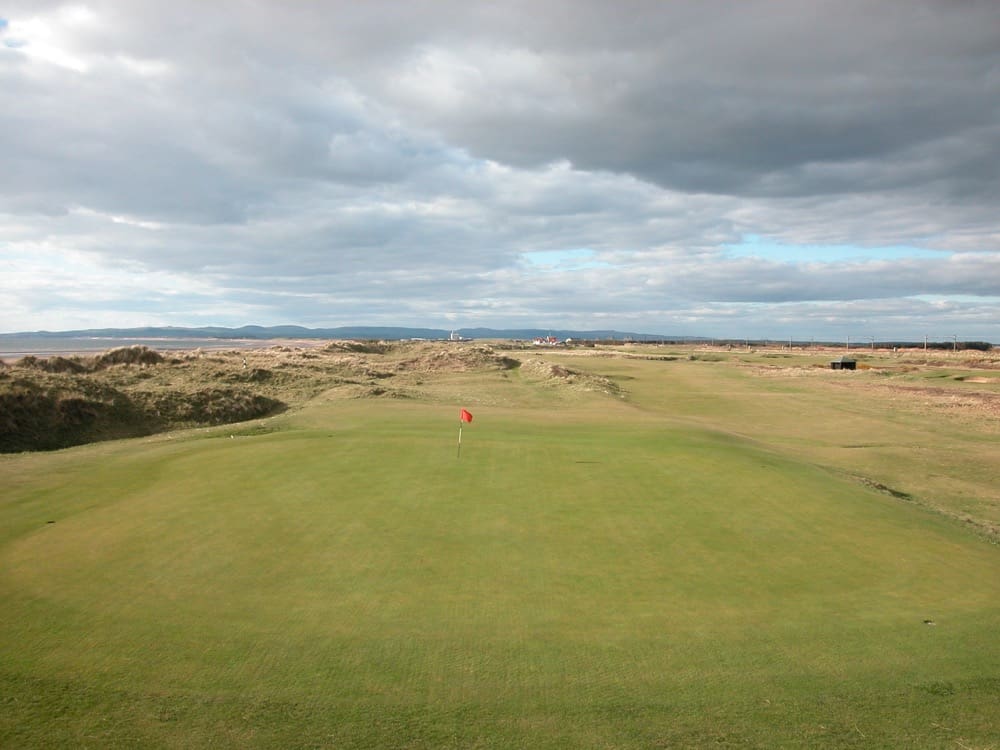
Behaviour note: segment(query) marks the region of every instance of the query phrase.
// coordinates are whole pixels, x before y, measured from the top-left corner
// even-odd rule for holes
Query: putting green
[[[646,414],[629,420],[627,404],[589,397],[575,407],[546,411],[482,407],[464,431],[461,459],[456,456],[457,407],[405,402],[318,402],[310,410],[252,427],[207,430],[38,455],[6,456],[0,466],[10,480],[0,506],[0,689],[0,745],[14,747],[445,747],[858,746],[985,747],[1000,741],[994,713],[1000,693],[1000,560],[997,549],[951,522],[744,439]]]

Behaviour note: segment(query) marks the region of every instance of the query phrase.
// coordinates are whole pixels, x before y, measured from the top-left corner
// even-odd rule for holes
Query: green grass
[[[904,494],[920,505],[975,526],[1000,540],[1000,485],[997,481],[996,445],[1000,435],[1000,414],[951,409],[950,394],[960,398],[968,384],[948,379],[947,388],[933,400],[921,391],[905,390],[913,378],[906,376],[899,391],[885,390],[885,378],[875,371],[842,373],[814,369],[806,378],[796,369],[758,377],[746,368],[699,362],[650,362],[621,359],[590,361],[566,357],[575,365],[615,374],[630,391],[634,409],[623,416],[634,421],[637,413],[647,418],[681,420],[689,424],[737,436],[807,462],[826,467],[847,478],[867,478]],[[927,382],[925,372],[916,382]]]
[[[834,466],[837,450],[803,425],[803,404],[866,423],[883,443],[900,427],[835,400],[824,409],[809,386],[750,381],[724,363],[594,361],[585,366],[617,376],[630,398],[547,393],[519,375],[451,377],[475,416],[456,459],[457,404],[392,401],[318,401],[302,412],[250,425],[1,458],[0,520],[0,747],[556,748],[741,747],[998,747],[1000,688],[1000,550],[948,518],[867,488]],[[759,405],[766,398],[782,406],[781,417]]]

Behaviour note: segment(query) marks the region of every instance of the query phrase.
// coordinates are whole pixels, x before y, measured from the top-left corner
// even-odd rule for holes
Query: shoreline
[[[40,358],[59,357],[82,357],[95,356],[110,350],[130,346],[146,346],[161,352],[180,352],[200,350],[218,351],[231,350],[253,350],[281,346],[292,346],[298,348],[314,348],[330,343],[325,339],[196,339],[95,337],[55,339],[34,339],[25,337],[12,341],[10,349],[0,345],[0,361],[9,365],[31,355]]]

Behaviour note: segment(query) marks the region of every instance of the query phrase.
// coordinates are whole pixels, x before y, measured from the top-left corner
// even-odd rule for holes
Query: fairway
[[[801,428],[806,390],[780,392],[781,412],[766,429],[733,425],[779,385],[715,371],[722,365],[592,360],[584,367],[611,374],[626,392],[551,393],[522,373],[456,375],[425,399],[315,399],[303,409],[258,422],[0,458],[4,489],[0,511],[0,747],[554,748],[747,747],[1000,747],[1000,549],[948,516],[874,490],[838,469],[841,454]],[[726,396],[699,404],[693,374],[732,380]],[[456,456],[459,406],[475,413]],[[861,458],[871,472],[880,466],[877,452]]]

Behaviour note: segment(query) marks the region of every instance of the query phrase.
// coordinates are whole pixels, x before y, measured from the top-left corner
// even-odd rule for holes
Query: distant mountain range
[[[395,327],[353,326],[330,328],[308,328],[294,325],[278,326],[250,326],[236,328],[218,327],[150,327],[90,329],[52,332],[42,331],[0,334],[0,337],[140,339],[220,339],[225,340],[248,339],[356,339],[398,340],[405,339],[447,339],[453,331],[444,329]],[[464,328],[453,332],[466,339],[505,339],[526,340],[550,336],[560,340],[566,339],[655,341],[664,340],[678,341],[691,340],[697,337],[625,332],[612,330],[518,329]]]

